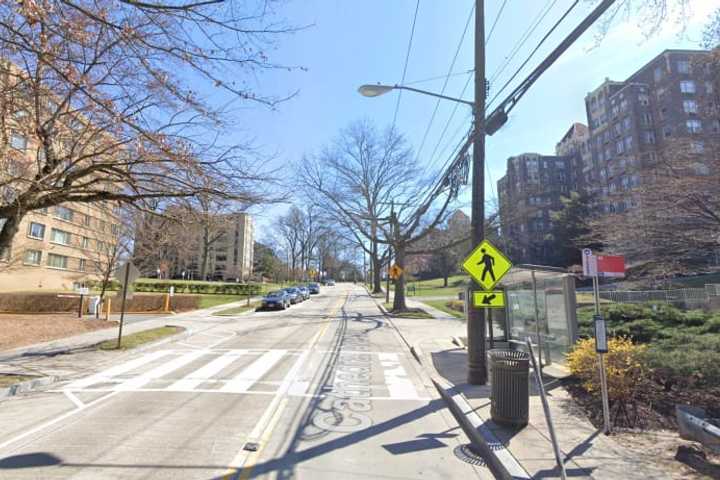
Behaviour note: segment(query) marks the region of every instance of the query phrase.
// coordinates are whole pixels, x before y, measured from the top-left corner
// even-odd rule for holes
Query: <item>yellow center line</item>
[[[245,480],[249,478],[264,447],[268,442],[280,419],[288,402],[288,400],[285,393],[273,415],[264,430],[259,443],[257,450],[248,454],[240,467],[232,467],[223,475],[223,480],[231,480],[236,479],[241,480]],[[331,312],[327,314],[325,318],[330,320],[317,332],[310,342],[308,350],[312,350],[325,333],[331,324],[334,316],[343,304],[345,304],[349,296],[349,291],[344,298],[340,297],[338,301],[331,308]]]

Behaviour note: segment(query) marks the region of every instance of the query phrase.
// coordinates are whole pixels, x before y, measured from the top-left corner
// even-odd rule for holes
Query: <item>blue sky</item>
[[[275,167],[291,163],[323,146],[351,121],[366,117],[383,127],[392,123],[398,92],[375,98],[364,98],[356,90],[362,83],[400,83],[416,0],[290,0],[278,10],[289,24],[312,26],[282,39],[269,55],[274,62],[305,67],[294,71],[267,71],[256,77],[256,86],[262,93],[282,95],[298,90],[297,96],[272,111],[256,105],[233,113],[239,127],[238,136],[250,136],[263,151],[276,153]],[[702,25],[711,10],[720,6],[720,0],[695,0],[689,26],[681,36],[674,22],[650,39],[645,38],[635,17],[617,19],[604,39],[598,43],[595,28],[589,31],[532,87],[511,114],[508,125],[487,140],[487,196],[494,197],[496,181],[504,174],[506,158],[525,152],[553,153],[555,144],[574,121],[585,122],[584,96],[607,77],[622,80],[666,48],[699,48]],[[447,75],[474,0],[421,0],[405,83]],[[487,78],[492,78],[523,34],[549,0],[509,0],[487,45]],[[419,149],[435,106],[434,98],[403,92],[396,125],[415,150]],[[543,21],[492,85],[490,98],[521,63],[544,34],[571,4],[573,0],[557,0]],[[428,170],[439,167],[448,155],[431,157],[455,105],[450,102],[441,102],[418,160]],[[583,1],[554,33],[517,79],[522,79],[598,2]],[[463,72],[473,67],[473,27],[472,20],[452,72]],[[451,134],[469,128],[468,108],[460,105],[437,152],[453,140]],[[458,97],[468,77],[464,74],[451,76],[444,94]],[[501,0],[486,0],[486,34],[496,17]],[[286,207],[274,207],[258,217],[258,238],[262,238],[270,216]],[[415,87],[439,92],[445,79],[414,83]],[[472,82],[464,97],[472,100]],[[469,200],[469,188],[463,198]]]

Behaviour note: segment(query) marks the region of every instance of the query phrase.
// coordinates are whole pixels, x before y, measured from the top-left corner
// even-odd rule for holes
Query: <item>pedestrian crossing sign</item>
[[[393,264],[390,268],[389,270],[389,274],[390,278],[394,280],[399,279],[403,272],[403,269],[399,266],[397,264]]]
[[[465,260],[462,265],[466,272],[485,290],[491,290],[511,268],[512,264],[508,258],[497,248],[491,244],[488,240],[483,240],[471,253]]]
[[[480,308],[505,308],[505,299],[504,292],[500,291],[475,291],[473,294],[473,306]]]

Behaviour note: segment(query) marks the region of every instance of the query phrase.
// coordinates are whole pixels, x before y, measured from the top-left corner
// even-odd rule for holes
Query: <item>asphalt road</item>
[[[118,356],[116,362],[91,369],[46,391],[0,401],[0,479],[175,479],[276,478],[349,479],[386,478],[492,478],[486,469],[461,462],[452,451],[467,440],[396,332],[361,288],[341,283],[284,312],[258,312],[236,317],[196,317],[193,324],[208,325],[189,337],[130,355]]]

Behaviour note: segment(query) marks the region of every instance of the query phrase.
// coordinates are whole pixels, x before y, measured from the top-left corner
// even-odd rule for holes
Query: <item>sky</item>
[[[269,70],[256,75],[254,87],[264,94],[282,96],[297,92],[294,97],[272,109],[257,105],[233,111],[238,139],[250,137],[260,150],[274,156],[267,168],[286,166],[319,149],[353,121],[366,118],[383,127],[392,124],[399,92],[395,91],[373,99],[359,95],[356,88],[365,83],[400,84],[417,0],[286,0],[276,8],[289,25],[308,26],[293,34],[279,37],[274,49],[267,52],[272,62],[303,67],[295,70]],[[683,32],[673,19],[659,32],[647,39],[640,25],[643,21],[633,16],[617,15],[605,37],[598,41],[598,27],[589,29],[533,86],[511,113],[508,123],[486,142],[486,198],[495,197],[497,180],[504,175],[507,157],[527,152],[553,154],[556,143],[575,121],[586,123],[584,97],[606,79],[623,80],[667,48],[699,49],[702,28],[712,10],[720,7],[720,0],[692,0],[689,20]],[[473,66],[474,14],[461,44],[461,38],[475,0],[420,0],[404,84],[440,93],[457,50],[458,55],[443,93],[459,98]],[[501,0],[486,0],[486,37],[497,18],[497,24],[487,43],[487,78],[491,79],[490,99],[523,62],[540,39],[571,5],[573,0],[508,0],[499,18]],[[406,91],[402,93],[395,126],[405,135],[420,164],[428,173],[441,167],[448,158],[450,151],[470,125],[469,107],[442,100],[431,124],[436,99]],[[549,38],[500,99],[521,80],[600,2],[583,0]],[[286,205],[256,210],[256,240],[265,236],[273,219],[287,209]],[[523,45],[517,44],[545,8],[548,12]],[[473,100],[472,80],[462,98]],[[469,203],[469,186],[460,199]]]

